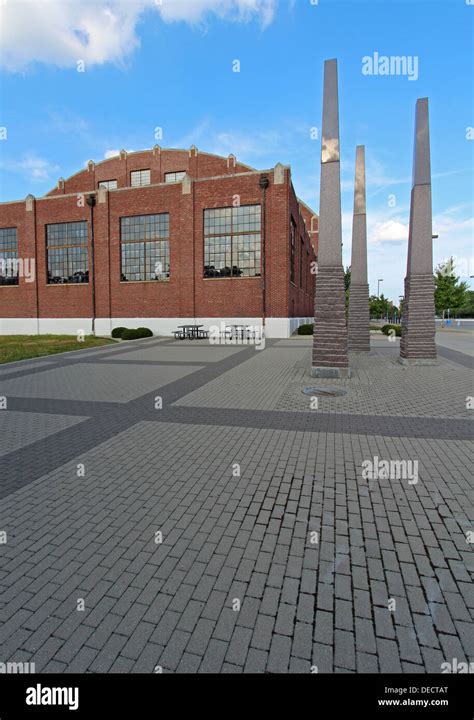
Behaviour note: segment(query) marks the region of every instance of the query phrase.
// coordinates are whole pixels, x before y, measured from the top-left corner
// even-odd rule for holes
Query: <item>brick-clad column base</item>
[[[347,329],[345,309],[345,299],[344,272],[342,267],[320,267],[316,278],[315,301],[315,319],[313,341],[313,359],[311,376],[316,377],[339,378],[351,376],[348,365],[347,342]]]
[[[350,284],[349,304],[348,339],[348,350],[356,352],[370,352],[370,337],[369,288],[368,284]]]
[[[434,280],[432,275],[412,275],[405,279],[405,298],[404,302],[400,349],[400,363],[405,364],[424,364],[428,365],[435,364],[437,356],[435,340]]]

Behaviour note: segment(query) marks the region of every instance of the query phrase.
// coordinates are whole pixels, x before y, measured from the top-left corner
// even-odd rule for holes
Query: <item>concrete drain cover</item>
[[[323,397],[341,397],[347,395],[348,391],[342,388],[328,387],[305,387],[302,392],[307,395]]]

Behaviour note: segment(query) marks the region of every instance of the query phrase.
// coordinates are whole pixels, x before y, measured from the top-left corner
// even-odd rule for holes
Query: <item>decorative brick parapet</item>
[[[428,361],[436,361],[437,356],[435,338],[434,280],[432,275],[412,275],[405,280],[405,298],[402,325],[402,334],[400,346],[400,361],[406,365],[411,361],[418,363],[424,360]]]
[[[333,268],[324,267],[319,269],[316,279],[315,304],[315,316],[312,371],[313,376],[326,377],[337,377],[348,373],[347,339],[347,331],[345,305],[344,272],[342,268],[337,267]],[[345,373],[339,371],[345,369]]]
[[[355,352],[366,352],[370,351],[370,333],[369,288],[368,284],[357,284],[351,283],[349,298],[348,342],[348,350]]]

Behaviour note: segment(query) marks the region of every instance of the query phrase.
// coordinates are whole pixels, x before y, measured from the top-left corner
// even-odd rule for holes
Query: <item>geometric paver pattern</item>
[[[0,530],[7,530],[8,542],[0,546],[1,661],[33,661],[38,672],[153,672],[158,665],[165,672],[308,672],[317,665],[319,672],[441,672],[441,663],[474,661],[472,573],[472,546],[465,537],[472,528],[472,447],[465,401],[472,373],[463,353],[439,353],[439,365],[427,368],[404,368],[397,363],[398,344],[377,340],[369,356],[351,356],[352,380],[326,380],[310,378],[311,340],[269,341],[265,350],[153,339],[12,365],[0,375],[0,395],[7,395],[8,410],[0,412],[2,439]],[[418,461],[418,483],[406,479],[363,479],[362,462],[375,458]],[[348,397],[319,400],[318,409],[311,410],[301,388],[314,384],[347,386]]]

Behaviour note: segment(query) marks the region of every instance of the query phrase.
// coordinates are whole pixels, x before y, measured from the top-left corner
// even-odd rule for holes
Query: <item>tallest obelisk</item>
[[[313,345],[312,377],[336,378],[349,377],[345,299],[344,273],[342,263],[342,235],[341,212],[339,122],[337,60],[327,60],[324,66],[324,83],[321,162],[320,204],[318,258],[318,269],[315,286],[315,317]]]
[[[434,286],[433,271],[431,181],[428,98],[417,99],[416,109],[414,151],[408,247],[408,254],[400,348],[400,363],[405,364],[434,364],[436,360]]]
[[[348,338],[348,351],[370,352],[370,327],[369,294],[367,263],[367,238],[366,205],[365,160],[365,146],[357,146],[356,151],[355,182],[352,240],[351,271],[351,279],[349,299]]]

